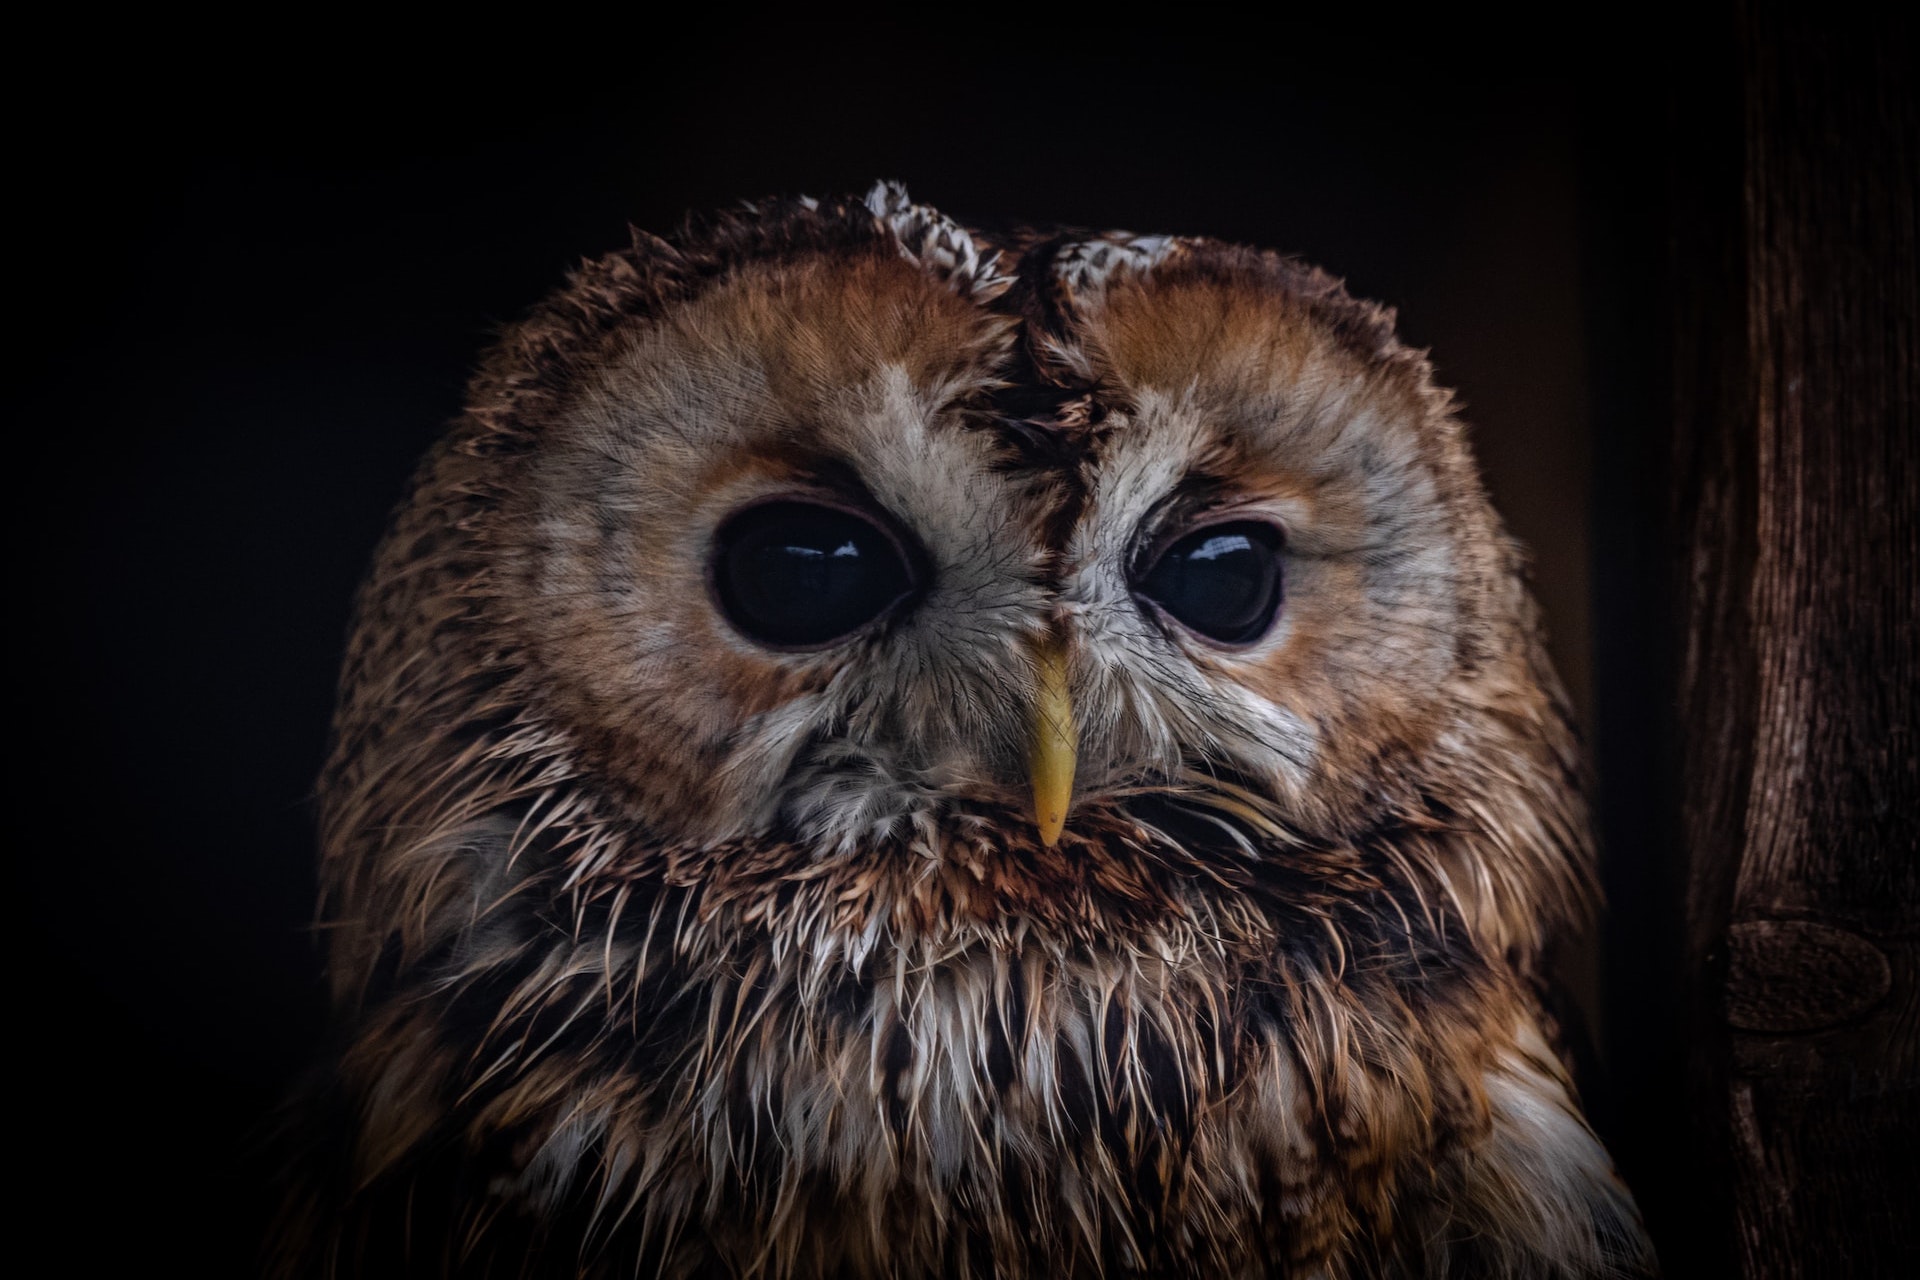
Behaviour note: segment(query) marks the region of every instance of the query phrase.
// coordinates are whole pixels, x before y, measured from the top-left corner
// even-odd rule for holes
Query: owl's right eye
[[[785,500],[754,505],[730,518],[719,531],[711,578],[716,599],[730,622],[747,637],[775,648],[814,648],[852,633],[885,612],[914,589],[916,576],[903,548],[889,532],[868,518],[841,508],[810,502]]]

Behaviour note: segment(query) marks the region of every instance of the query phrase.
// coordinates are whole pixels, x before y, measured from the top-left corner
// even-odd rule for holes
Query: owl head
[[[756,204],[586,264],[491,354],[463,417],[423,466],[362,598],[325,794],[337,972],[351,989],[393,951],[424,948],[512,883],[537,835],[563,833],[576,867],[665,848],[683,876],[844,877],[965,866],[973,915],[1031,915],[1093,893],[1111,916],[1158,877],[1228,877],[1283,850],[1383,847],[1496,951],[1528,954],[1584,904],[1584,846],[1568,729],[1523,580],[1523,560],[1486,501],[1451,401],[1380,310],[1298,261],[1197,238],[1028,232],[993,243],[884,183],[862,199]]]

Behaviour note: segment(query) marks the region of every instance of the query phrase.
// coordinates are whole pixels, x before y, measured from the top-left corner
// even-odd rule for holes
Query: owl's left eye
[[[1144,573],[1136,577],[1134,590],[1192,631],[1221,645],[1238,646],[1253,643],[1267,633],[1277,615],[1283,594],[1282,553],[1284,538],[1279,528],[1265,521],[1245,520],[1202,525],[1164,547]]]
[[[810,648],[843,637],[879,616],[912,590],[915,576],[900,543],[874,521],[850,511],[813,502],[786,500],[753,505],[726,522],[719,531],[711,578],[716,599],[729,620],[746,636],[776,648]]]

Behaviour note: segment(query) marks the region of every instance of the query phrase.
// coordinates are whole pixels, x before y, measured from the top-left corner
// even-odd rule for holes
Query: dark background
[[[1596,745],[1613,912],[1592,983],[1602,1057],[1586,1083],[1592,1109],[1680,1275],[1692,1249],[1673,975],[1679,878],[1670,840],[1660,491],[1654,485],[1665,423],[1666,209],[1689,175],[1669,172],[1670,140],[1726,110],[1689,34],[1621,9],[1586,30],[1517,30],[1368,11],[1349,20],[1238,25],[1194,13],[1007,27],[951,15],[909,27],[873,19],[767,23],[746,12],[676,32],[587,29],[475,51],[394,46],[380,31],[262,33],[245,54],[223,53],[234,32],[121,31],[114,51],[18,53],[58,90],[16,101],[14,323],[16,544],[25,579],[12,625],[39,660],[21,672],[26,774],[16,782],[15,862],[25,877],[11,1055],[37,1077],[14,1097],[40,1197],[25,1231],[67,1244],[81,1273],[171,1261],[205,1276],[248,1273],[272,1162],[259,1154],[273,1105],[322,1041],[310,804],[352,592],[411,465],[460,405],[463,382],[486,343],[580,260],[624,243],[628,221],[664,233],[687,211],[774,192],[855,192],[886,176],[963,220],[1056,222],[1219,236],[1302,253],[1400,310],[1404,332],[1461,392],[1497,504],[1532,548],[1556,654]]]

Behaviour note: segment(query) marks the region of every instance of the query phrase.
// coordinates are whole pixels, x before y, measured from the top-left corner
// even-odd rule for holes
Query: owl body
[[[1512,546],[1483,495],[1448,399],[1381,313],[1295,261],[1196,239],[1032,234],[992,244],[884,184],[862,200],[760,204],[587,264],[489,356],[464,415],[422,466],[362,592],[322,794],[323,883],[340,1050],[301,1109],[308,1138],[277,1244],[283,1274],[881,1277],[1613,1275],[1652,1267],[1632,1203],[1579,1112],[1540,1004],[1546,946],[1590,913],[1589,848],[1571,736]]]

